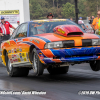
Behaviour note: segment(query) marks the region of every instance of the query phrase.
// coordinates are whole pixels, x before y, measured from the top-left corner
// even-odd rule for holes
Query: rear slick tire
[[[21,67],[22,68],[17,67],[13,67],[11,64],[10,59],[9,60],[8,56],[6,52],[6,64],[8,75],[11,77],[23,77],[21,76],[25,77],[28,76],[29,72],[29,68]]]

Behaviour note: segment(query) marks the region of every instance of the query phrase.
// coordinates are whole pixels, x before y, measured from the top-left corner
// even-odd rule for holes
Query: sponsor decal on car
[[[14,53],[14,50],[12,48],[11,52]]]
[[[22,59],[22,55],[23,54],[19,53],[20,58]]]
[[[60,29],[58,29],[59,32],[63,34],[65,34],[65,31],[64,31]]]
[[[18,62],[18,59],[13,59],[13,62]]]
[[[35,39],[33,41],[39,44],[41,42]]]
[[[40,24],[32,24],[32,26],[37,27],[39,27],[43,25],[43,24],[38,25]]]
[[[25,59],[24,57],[24,61],[27,61],[26,57]]]
[[[11,50],[9,50],[8,53],[11,53]]]
[[[10,41],[5,42],[10,45]]]
[[[20,58],[18,58],[18,62],[21,62]]]
[[[40,21],[36,20],[32,22],[36,22],[41,23],[46,22],[56,22],[60,21],[58,22],[62,21],[66,21],[66,19],[59,19],[55,20],[38,20]]]
[[[18,54],[13,54],[12,57],[13,59],[17,58],[15,59],[19,58]]]
[[[33,41],[39,44],[41,42],[35,39],[30,39],[30,41]]]
[[[15,48],[14,47],[14,52],[17,53],[17,49]]]
[[[44,59],[44,57],[42,53],[39,53],[39,56],[40,60]]]
[[[23,57],[21,60],[22,61],[24,61]]]
[[[12,55],[12,58],[14,58],[14,55]]]
[[[14,60],[10,59],[10,62],[13,63],[13,61]]]
[[[44,56],[42,54],[40,57],[40,60],[44,59]]]
[[[27,61],[26,56],[26,54],[24,53],[20,53],[19,56],[20,56],[20,60],[23,61]]]
[[[17,48],[17,52],[19,52],[19,48]]]
[[[26,58],[25,53],[22,53],[22,57],[25,58],[25,56]]]
[[[19,51],[22,52],[22,50],[23,49],[19,48]]]

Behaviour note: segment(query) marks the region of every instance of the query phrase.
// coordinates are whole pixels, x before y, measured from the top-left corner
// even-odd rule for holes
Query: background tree
[[[78,0],[78,5],[79,13],[79,17],[82,16],[83,17],[87,17],[88,12],[85,10],[87,10],[86,7],[85,2],[86,4],[86,0]]]
[[[42,19],[46,18],[47,14],[50,12],[52,12],[54,16],[54,18],[67,18],[71,17],[74,18],[75,16],[75,7],[74,9],[75,5],[75,0],[29,0],[30,2],[30,16],[32,20],[35,19]],[[78,0],[79,16],[80,18],[80,16],[82,17],[93,16],[91,15],[97,16],[96,14],[98,9],[99,11],[100,9],[100,0]]]
[[[75,6],[72,4],[68,2],[69,3],[63,4],[61,15],[62,14],[64,18],[68,18],[76,16],[75,15]]]
[[[41,17],[43,13],[43,11],[40,4],[35,0],[31,0],[30,3],[30,15],[31,19],[35,19]]]
[[[88,14],[86,15],[91,16],[93,15],[96,16],[97,12],[97,10],[100,10],[100,0],[86,0],[86,6],[88,9]]]

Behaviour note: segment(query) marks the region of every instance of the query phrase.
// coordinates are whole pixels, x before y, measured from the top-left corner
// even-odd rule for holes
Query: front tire
[[[96,60],[98,61],[92,61],[90,62],[90,66],[93,71],[99,71],[100,69],[100,60]]]
[[[33,53],[33,61],[32,59],[33,63],[32,65],[35,75],[38,76],[42,75],[44,70],[44,64],[41,63],[39,58],[38,55],[37,51],[34,47],[33,51],[32,55]]]
[[[7,52],[6,54],[6,65],[8,74],[10,77],[14,77],[23,76],[27,76],[29,73],[29,68],[23,68],[25,67],[20,68],[18,67],[14,67],[12,66],[9,58],[8,57]]]

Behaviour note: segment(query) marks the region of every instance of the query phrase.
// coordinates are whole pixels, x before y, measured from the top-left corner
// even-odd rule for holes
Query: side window
[[[30,23],[29,28],[29,34],[30,36],[38,34],[37,32],[37,28],[33,26],[35,26],[35,23]]]
[[[26,23],[25,23],[21,25],[20,26],[15,36],[15,38],[27,37],[27,28],[28,24]]]
[[[18,26],[13,32],[13,33],[10,39],[14,39],[15,35],[16,35],[18,30],[20,26]]]

